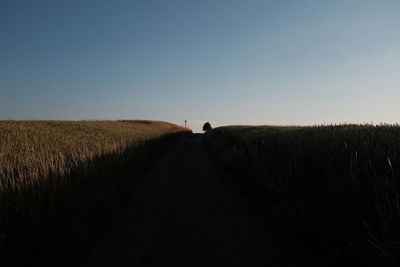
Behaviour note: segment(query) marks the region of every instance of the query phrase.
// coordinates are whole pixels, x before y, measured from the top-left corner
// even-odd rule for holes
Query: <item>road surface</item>
[[[183,138],[156,166],[145,178],[143,182],[134,193],[131,200],[107,234],[81,266],[191,266],[291,266],[295,259],[284,255],[281,250],[269,236],[264,215],[252,208],[236,184],[224,172],[207,148],[206,135],[194,134]]]

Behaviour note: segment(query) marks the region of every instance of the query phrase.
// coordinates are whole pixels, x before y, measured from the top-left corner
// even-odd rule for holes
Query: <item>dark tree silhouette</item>
[[[206,122],[203,126],[203,131],[207,132],[211,130],[212,130],[211,124],[208,122]]]

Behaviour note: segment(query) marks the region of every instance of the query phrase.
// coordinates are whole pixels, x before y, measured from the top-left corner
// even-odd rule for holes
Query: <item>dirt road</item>
[[[108,233],[83,266],[244,266],[287,266],[270,242],[265,226],[263,215],[254,211],[236,185],[223,172],[207,149],[205,137],[199,134],[194,134],[182,139],[147,176],[134,194],[132,199]]]

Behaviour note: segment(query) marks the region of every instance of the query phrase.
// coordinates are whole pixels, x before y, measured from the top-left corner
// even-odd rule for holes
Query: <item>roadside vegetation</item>
[[[82,122],[64,121],[0,121],[0,265],[5,266],[21,265],[38,266],[48,265],[57,266],[70,256],[66,250],[60,253],[61,249],[66,249],[97,235],[101,230],[101,225],[112,219],[106,213],[112,214],[132,192],[132,186],[138,183],[143,172],[160,157],[163,151],[182,134],[189,133],[189,129],[163,122],[147,121],[86,121]],[[58,263],[52,262],[56,258]]]
[[[246,185],[248,189],[269,217],[278,235],[298,242],[313,249],[322,261],[319,266],[399,266],[400,259],[400,127],[396,125],[339,125],[333,126],[299,127],[237,126],[216,128],[210,134],[210,143],[237,179]]]

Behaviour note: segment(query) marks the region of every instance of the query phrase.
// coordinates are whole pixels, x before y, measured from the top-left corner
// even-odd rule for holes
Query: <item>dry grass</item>
[[[66,243],[82,242],[97,224],[101,224],[100,220],[109,219],[107,213],[111,214],[121,203],[123,190],[131,188],[125,195],[130,194],[132,189],[129,185],[134,184],[144,170],[173,140],[173,135],[191,130],[165,122],[149,121],[0,121],[0,265],[53,265],[45,260],[53,255],[57,255]]]
[[[123,153],[125,149],[129,148],[147,140],[159,137],[182,129],[175,125],[162,122],[142,121],[121,122],[109,121],[78,122],[56,121],[0,121],[0,190],[19,189],[34,184],[51,175],[64,175],[81,163],[108,154]]]
[[[216,149],[238,176],[246,183],[252,185],[258,193],[271,217],[277,221],[277,227],[287,227],[281,231],[306,244],[313,246],[323,258],[329,260],[323,265],[336,265],[383,266],[399,264],[400,246],[400,127],[396,125],[340,125],[336,126],[301,127],[267,127],[238,126],[217,128],[211,134],[211,139]]]

